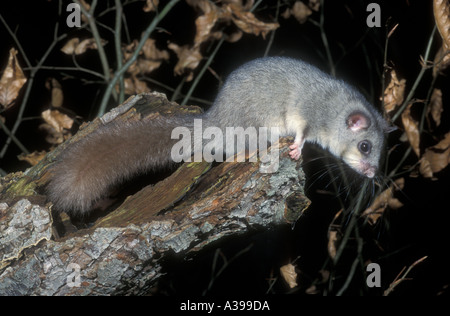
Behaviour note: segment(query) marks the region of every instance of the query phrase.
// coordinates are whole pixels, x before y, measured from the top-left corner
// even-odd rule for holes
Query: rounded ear
[[[347,127],[354,132],[366,129],[370,126],[370,119],[364,114],[360,112],[355,112],[351,114],[350,114],[347,119]]]

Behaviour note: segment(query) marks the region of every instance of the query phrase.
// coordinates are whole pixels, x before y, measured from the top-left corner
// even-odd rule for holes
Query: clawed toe
[[[301,154],[298,150],[299,149],[294,149],[290,151],[289,154],[291,158],[297,160],[299,159]]]
[[[296,142],[298,141],[296,141],[291,145],[289,147],[290,151],[289,154],[291,158],[292,159],[297,160],[300,158],[303,145],[303,142],[301,142],[301,145]]]

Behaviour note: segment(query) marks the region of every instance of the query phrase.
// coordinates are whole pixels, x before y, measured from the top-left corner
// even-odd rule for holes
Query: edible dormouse
[[[74,214],[84,214],[90,211],[95,203],[106,195],[110,187],[143,172],[160,168],[172,164],[171,149],[176,141],[170,138],[174,128],[184,126],[193,131],[193,119],[202,119],[203,127],[217,127],[223,130],[227,127],[279,127],[280,136],[294,136],[294,142],[290,147],[290,157],[297,160],[301,155],[302,149],[305,142],[317,143],[341,159],[360,174],[372,179],[378,171],[380,158],[384,145],[384,134],[390,130],[389,125],[369,102],[352,86],[321,71],[317,68],[303,61],[281,57],[268,57],[254,60],[240,67],[229,75],[212,106],[207,112],[197,116],[158,117],[154,119],[135,122],[113,122],[106,124],[77,143],[70,145],[51,168],[51,179],[47,187],[48,196],[57,210],[64,211]]]

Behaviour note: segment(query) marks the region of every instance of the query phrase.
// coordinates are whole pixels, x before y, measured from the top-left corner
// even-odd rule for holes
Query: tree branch
[[[132,121],[138,119],[178,113],[187,115],[201,111],[196,107],[182,107],[168,101],[164,95],[157,93],[147,93],[130,98],[126,102],[103,117],[88,124],[69,140],[52,151],[40,162],[25,173],[10,174],[0,180],[0,218],[0,295],[85,295],[146,294],[162,274],[164,258],[175,253],[182,259],[227,236],[253,232],[276,225],[294,223],[310,203],[303,192],[304,174],[300,167],[301,161],[290,160],[287,139],[280,142],[279,171],[270,174],[259,172],[260,162],[224,163],[213,165],[207,162],[185,163],[166,179],[144,188],[128,198],[118,207],[86,229],[76,229],[63,214],[51,217],[51,204],[45,202],[46,197],[35,192],[42,192],[49,179],[49,168],[66,147],[87,136],[101,125],[114,120]]]

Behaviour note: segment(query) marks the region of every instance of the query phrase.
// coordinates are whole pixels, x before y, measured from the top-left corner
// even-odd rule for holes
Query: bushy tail
[[[174,128],[180,126],[185,126],[192,130],[193,117],[158,117],[151,120],[132,122],[112,122],[103,126],[80,141],[69,146],[62,154],[58,160],[50,169],[51,179],[47,187],[47,193],[50,200],[58,211],[65,211],[74,214],[84,214],[91,210],[93,206],[97,201],[105,196],[111,187],[140,173],[153,169],[158,169],[173,163],[171,157],[171,148],[178,140],[171,140],[171,133]]]

